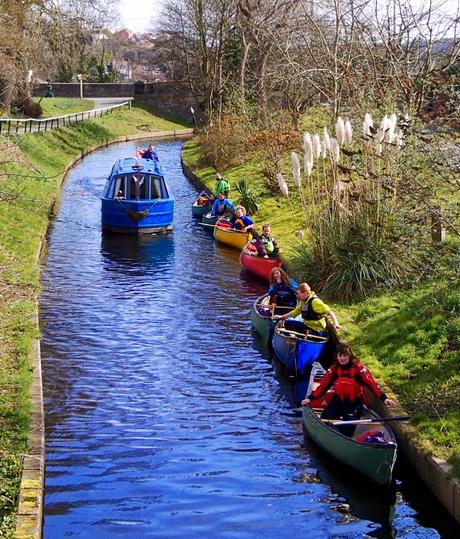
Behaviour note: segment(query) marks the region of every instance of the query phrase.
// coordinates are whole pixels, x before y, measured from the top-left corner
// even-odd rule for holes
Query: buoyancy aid
[[[276,284],[271,287],[269,291],[271,298],[271,302],[281,306],[295,306],[296,302],[296,295],[293,289],[287,285],[281,284]]]
[[[260,238],[264,245],[265,251],[266,249],[267,253],[273,253],[275,248],[272,240],[271,237],[268,237],[262,234],[260,237]]]
[[[357,399],[364,399],[364,387],[357,379],[358,374],[360,371],[360,366],[353,364],[351,367],[345,367],[337,366],[335,374],[337,377],[334,387],[335,394],[343,401],[354,401]]]
[[[320,320],[325,315],[316,313],[313,308],[311,304],[313,300],[318,298],[317,294],[312,294],[303,304],[301,310],[301,315],[303,320]]]
[[[243,230],[245,227],[246,226],[244,222],[243,218],[238,218],[238,217],[233,220],[232,218],[232,220],[233,228],[237,230]]]
[[[352,363],[344,367],[337,364],[330,367],[317,388],[312,392],[308,398],[312,400],[317,399],[324,395],[333,386],[335,394],[342,400],[348,400],[353,401],[357,399],[362,399],[365,403],[365,387],[367,387],[375,396],[383,401],[387,398],[385,394],[380,388],[368,369],[354,358]]]

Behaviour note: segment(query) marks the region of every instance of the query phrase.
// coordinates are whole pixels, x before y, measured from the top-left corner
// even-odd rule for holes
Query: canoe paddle
[[[215,224],[211,224],[199,222],[197,223],[202,226],[206,226],[210,227],[215,228],[216,225]]]
[[[412,419],[410,416],[392,416],[394,417],[382,418],[383,417],[375,418],[371,418],[355,420],[342,420],[326,419],[322,419],[323,422],[331,424],[335,426],[359,424],[376,423],[391,421],[404,421]]]

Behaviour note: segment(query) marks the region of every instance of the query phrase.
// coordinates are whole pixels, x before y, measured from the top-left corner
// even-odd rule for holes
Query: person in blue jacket
[[[270,299],[270,303],[273,307],[274,314],[284,314],[296,306],[297,300],[295,288],[297,284],[294,280],[289,278],[285,271],[279,267],[274,267],[271,271],[269,280],[270,284],[268,292]]]
[[[219,193],[218,197],[214,202],[211,209],[211,216],[223,217],[227,213],[235,213],[235,208],[233,202],[226,198],[225,197],[224,193]]]
[[[254,222],[250,218],[246,216],[246,209],[242,206],[237,206],[235,212],[234,216],[231,218],[230,222],[233,229],[246,232],[254,226]]]
[[[142,157],[145,159],[153,160],[155,161],[159,161],[159,158],[153,144],[148,145],[148,149],[143,152]]]

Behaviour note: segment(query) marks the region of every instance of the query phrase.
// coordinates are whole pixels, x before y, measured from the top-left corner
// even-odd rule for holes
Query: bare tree
[[[235,6],[232,0],[171,0],[166,3],[161,25],[163,30],[175,37],[175,46],[172,52],[175,62],[183,65],[181,70],[184,74],[184,81],[196,97],[201,112],[209,119],[221,111],[224,93],[228,79],[225,64],[226,58],[229,53],[228,49],[233,31]]]

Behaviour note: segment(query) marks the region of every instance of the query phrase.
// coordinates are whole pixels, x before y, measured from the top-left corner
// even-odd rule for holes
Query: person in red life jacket
[[[246,209],[242,206],[237,206],[235,210],[235,214],[230,221],[233,229],[246,232],[254,226],[254,222],[250,218],[246,216]]]
[[[326,316],[329,317],[336,329],[340,329],[341,327],[334,312],[314,293],[306,282],[299,285],[296,293],[298,302],[295,308],[291,311],[283,315],[275,315],[274,319],[287,319],[293,317],[302,316],[302,321],[296,320],[286,320],[284,327],[289,330],[301,333],[312,333],[318,335],[324,335],[327,326],[326,321]]]
[[[336,361],[328,370],[318,386],[301,402],[301,406],[306,406],[312,401],[320,398],[326,394],[329,389],[333,388],[334,394],[330,402],[324,409],[321,415],[322,419],[356,420],[361,418],[365,397],[365,388],[369,389],[375,396],[379,398],[388,406],[393,406],[394,402],[384,394],[367,368],[354,358],[351,350],[347,345],[339,344],[336,349]],[[351,437],[357,425],[343,425],[338,427],[339,431],[345,435]]]

